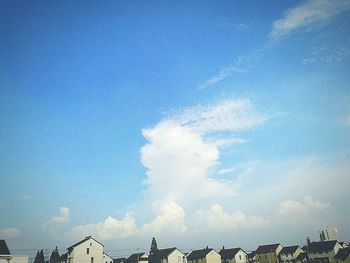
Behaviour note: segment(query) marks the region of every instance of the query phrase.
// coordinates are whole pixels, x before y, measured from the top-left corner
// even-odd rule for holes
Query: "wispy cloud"
[[[2,236],[3,238],[12,239],[10,238],[15,238],[19,236],[20,236],[21,232],[18,228],[14,227],[9,227],[11,228],[7,228],[0,231],[0,236]]]
[[[211,78],[200,85],[198,87],[199,91],[200,90],[207,88],[216,84],[232,75],[239,73],[243,73],[247,71],[243,69],[238,67],[239,66],[226,66],[228,67],[223,67],[218,73],[211,77]]]
[[[346,47],[340,47],[330,48],[324,45],[321,46],[313,49],[311,53],[302,60],[303,65],[313,64],[319,62],[332,63],[341,61],[350,55],[350,49]]]
[[[277,20],[273,23],[271,31],[269,35],[270,40],[277,41],[281,38],[288,35],[294,31],[304,28],[313,26],[314,25],[328,22],[332,18],[341,13],[350,9],[350,1],[348,0],[339,1],[327,0],[306,0],[308,1],[303,1],[301,5],[292,8],[286,11],[283,18]]]

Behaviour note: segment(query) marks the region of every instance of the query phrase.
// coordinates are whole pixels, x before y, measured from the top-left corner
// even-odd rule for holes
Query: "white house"
[[[109,254],[103,253],[103,263],[113,263],[113,258],[108,255]]]
[[[334,256],[335,258],[335,256],[342,247],[340,243],[339,242],[335,240],[331,240],[331,241],[312,242],[307,245],[307,251],[309,258],[310,262],[314,263],[335,262]]]
[[[123,263],[140,263],[138,262],[148,263],[148,254],[144,252],[139,252],[141,253],[135,253],[131,255],[123,261],[125,262]]]
[[[280,262],[283,263],[306,263],[307,257],[306,259],[306,254],[300,246],[294,245],[296,246],[291,246],[283,247],[283,248],[280,253]]]
[[[223,247],[220,251],[219,253],[221,257],[221,262],[224,263],[247,263],[248,261],[248,255],[243,249],[239,248],[233,248],[227,249]]]
[[[102,244],[90,236],[89,236],[73,245],[68,248],[67,259],[66,263],[104,263],[103,259],[104,253],[103,251],[104,247]]]
[[[186,263],[186,261],[185,254],[183,253],[175,247],[171,247],[173,248],[159,249],[159,251],[161,262],[162,263]]]
[[[206,248],[204,249],[198,250],[194,250],[190,253],[187,255],[186,260],[187,258],[187,263],[221,263],[221,258],[220,254],[213,249],[211,248]]]
[[[9,263],[11,258],[11,254],[9,250],[5,240],[0,240],[0,263]]]

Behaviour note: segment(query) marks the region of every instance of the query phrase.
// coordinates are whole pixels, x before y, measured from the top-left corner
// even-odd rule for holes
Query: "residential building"
[[[241,248],[231,248],[227,249],[223,247],[220,251],[219,253],[221,257],[221,262],[224,263],[248,263],[248,254]]]
[[[186,256],[187,263],[221,263],[221,258],[220,254],[213,249],[208,247],[200,250],[194,250]]]
[[[279,263],[279,255],[283,247],[280,243],[278,243],[274,244],[262,245],[258,247],[255,253],[256,253],[256,258],[257,262],[262,263]]]
[[[0,263],[9,263],[11,258],[11,254],[9,250],[5,240],[0,240]]]
[[[103,253],[104,246],[99,242],[90,236],[89,236],[66,249],[68,250],[67,259],[66,263],[103,263],[103,259],[104,251]]]
[[[124,260],[124,263],[140,263],[138,262],[148,263],[148,254],[144,252],[139,252],[141,253],[135,253],[130,256]]]
[[[320,236],[320,241],[338,240],[338,232],[337,228],[328,228],[327,226],[327,228],[320,231],[319,230]]]
[[[311,263],[324,263],[335,262],[334,256],[335,258],[335,256],[342,247],[338,241],[334,240],[329,240],[331,241],[326,241],[312,242],[308,244],[306,249],[307,249],[308,256]]]
[[[303,249],[299,246],[295,245],[296,246],[291,246],[283,247],[279,255],[280,262],[283,263],[306,263],[307,261],[306,254]]]
[[[175,247],[173,247],[171,248],[159,249],[159,252],[161,263],[186,263],[186,261],[185,254],[183,253]]]
[[[113,258],[109,256],[109,255],[104,252],[103,255],[103,263],[113,263]]]

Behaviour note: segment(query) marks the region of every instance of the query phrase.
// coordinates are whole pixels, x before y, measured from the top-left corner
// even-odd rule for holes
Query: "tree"
[[[38,263],[45,263],[44,254],[42,249],[39,254]]]
[[[33,263],[39,263],[39,250],[38,250],[35,258]]]
[[[156,239],[153,237],[151,242],[151,246],[149,256],[149,263],[160,263],[161,261],[159,251],[157,245]]]
[[[55,250],[52,251],[50,258],[49,263],[59,263],[60,261],[60,256],[57,246],[56,246]]]

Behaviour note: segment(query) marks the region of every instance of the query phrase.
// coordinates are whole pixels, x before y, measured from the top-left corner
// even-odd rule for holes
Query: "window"
[[[94,257],[91,257],[91,263],[94,263]]]
[[[241,255],[239,255],[239,259],[241,260]]]
[[[92,243],[90,243],[90,246],[92,246]]]
[[[86,254],[89,254],[89,248],[86,249]]]

